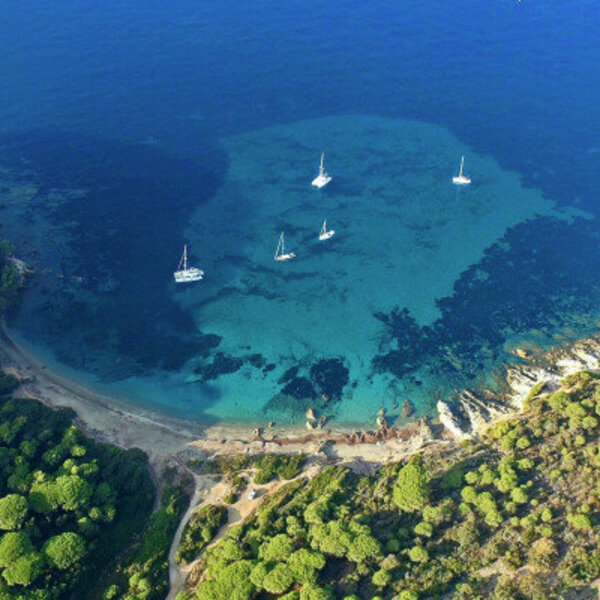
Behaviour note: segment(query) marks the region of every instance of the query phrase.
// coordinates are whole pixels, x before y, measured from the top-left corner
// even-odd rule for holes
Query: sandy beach
[[[166,416],[139,410],[131,406],[126,406],[114,399],[103,396],[48,369],[34,357],[14,342],[3,325],[0,331],[0,358],[3,370],[16,376],[21,382],[14,396],[36,399],[53,408],[65,407],[73,409],[77,414],[76,423],[87,433],[99,441],[112,443],[124,448],[138,447],[147,453],[154,469],[159,470],[169,459],[232,453],[260,453],[269,452],[293,454],[303,452],[309,454],[319,453],[321,457],[333,462],[354,463],[370,463],[371,467],[400,458],[432,443],[452,443],[451,439],[435,440],[428,431],[412,423],[400,430],[371,431],[359,434],[355,431],[333,426],[325,429],[308,431],[300,427],[265,427],[260,429],[260,436],[255,428],[225,424],[203,427],[199,424],[170,419]]]

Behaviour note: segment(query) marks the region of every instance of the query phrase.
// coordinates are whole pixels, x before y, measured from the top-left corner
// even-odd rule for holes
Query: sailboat
[[[463,173],[464,163],[464,158],[465,160],[464,154],[461,159],[460,167],[458,176],[453,177],[452,180],[453,184],[458,185],[467,185],[471,184],[471,179]]]
[[[290,253],[285,253],[284,240],[284,234],[282,231],[279,240],[274,257],[274,260],[279,262],[282,261],[286,261],[295,258],[296,254],[292,252]]]
[[[319,239],[320,241],[324,241],[330,239],[335,234],[335,230],[327,230],[326,220],[324,220],[322,227],[319,234]]]
[[[195,267],[188,267],[187,256],[187,243],[184,247],[182,258],[179,263],[177,271],[174,272],[174,278],[176,283],[184,283],[198,281],[202,280],[205,272]]]
[[[312,181],[312,186],[316,187],[320,189],[329,183],[332,179],[332,177],[324,171],[324,152],[321,155],[321,160],[320,164],[319,173],[317,177]]]

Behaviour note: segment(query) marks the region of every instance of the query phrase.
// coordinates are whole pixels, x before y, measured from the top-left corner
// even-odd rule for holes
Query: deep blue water
[[[1,21],[0,167],[6,168],[0,200],[2,231],[38,270],[12,326],[31,345],[118,394],[177,416],[203,420],[264,420],[263,406],[285,420],[303,412],[306,402],[291,406],[277,392],[318,399],[323,393],[338,404],[319,407],[347,422],[371,419],[380,403],[412,398],[421,412],[431,412],[434,396],[487,378],[515,338],[538,343],[584,333],[598,316],[598,206],[600,142],[600,76],[599,6],[591,1],[524,1],[334,2],[82,2],[60,3],[36,1],[4,7]],[[261,209],[271,216],[283,190],[288,203],[299,184],[295,168],[300,162],[309,180],[322,145],[329,145],[335,178],[324,205],[349,232],[360,214],[352,209],[366,192],[351,174],[370,157],[381,156],[388,166],[402,151],[384,138],[385,121],[379,122],[377,137],[358,137],[364,150],[345,158],[344,149],[361,126],[360,115],[434,125],[413,171],[426,162],[443,130],[455,137],[427,169],[454,169],[454,154],[470,150],[475,170],[485,157],[520,177],[523,187],[558,207],[576,207],[594,218],[567,220],[530,213],[514,218],[505,234],[481,238],[480,256],[471,262],[457,259],[449,290],[425,279],[418,292],[436,308],[419,312],[415,295],[370,289],[362,305],[373,313],[365,330],[326,350],[302,339],[306,352],[279,347],[278,332],[287,340],[314,323],[316,311],[267,335],[255,316],[269,310],[252,302],[258,297],[289,305],[289,289],[303,296],[319,268],[333,269],[317,258],[282,278],[260,263],[256,242],[244,228]],[[236,169],[261,137],[260,129],[275,125],[283,126],[281,149],[274,134],[269,149],[295,163],[279,181],[263,173],[254,192],[247,183],[253,172]],[[197,262],[216,275],[192,290],[174,290],[169,278],[184,239],[192,242]],[[327,128],[313,146],[303,140],[304,120],[355,115],[335,140]],[[265,235],[268,256],[280,226],[300,240],[305,224],[284,209]],[[438,230],[424,219],[410,226],[423,234],[422,249],[447,254]],[[377,351],[365,356],[362,372],[352,365],[364,354],[374,326],[382,329]],[[482,167],[470,201],[480,202],[492,175]],[[252,410],[228,399],[245,380]],[[397,181],[383,172],[376,173],[383,197]],[[377,397],[353,400],[352,392],[372,385]],[[392,197],[389,201],[405,223],[409,216]],[[497,206],[513,206],[498,186]],[[268,197],[267,186],[275,195],[259,209],[255,195]],[[358,255],[359,244],[344,248],[344,258]],[[201,231],[209,216],[217,236]],[[184,382],[183,376],[198,375],[200,387]],[[342,345],[353,346],[354,358],[341,354]],[[340,307],[357,300],[345,292]],[[337,328],[316,323],[335,338]],[[228,370],[242,378],[227,385]],[[394,396],[390,379],[400,382]],[[434,268],[423,258],[423,271]]]

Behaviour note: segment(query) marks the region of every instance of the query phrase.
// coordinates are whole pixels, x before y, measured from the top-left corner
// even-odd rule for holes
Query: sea
[[[0,21],[0,236],[13,242],[17,254],[35,271],[7,323],[12,337],[47,367],[133,408],[200,424],[302,424],[309,408],[338,426],[369,427],[383,406],[392,421],[404,422],[409,401],[417,416],[435,416],[436,401],[464,388],[498,387],[504,366],[516,360],[515,347],[545,348],[596,332],[600,315],[600,7],[594,0],[553,0],[303,1],[181,0],[32,1],[5,3]],[[186,243],[190,265],[204,270],[203,281],[178,285],[172,280]],[[332,181],[321,190],[311,186],[322,153]],[[278,263],[273,258],[281,232],[293,260]],[[453,186],[462,155],[471,186]],[[325,242],[317,238],[324,220],[336,234]]]

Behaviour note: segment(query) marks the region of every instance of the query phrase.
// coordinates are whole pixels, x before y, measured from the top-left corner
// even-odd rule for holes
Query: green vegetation
[[[288,600],[333,599],[423,600],[427,598],[541,600],[568,597],[568,589],[576,590],[580,597],[595,597],[591,586],[600,576],[600,445],[598,441],[600,409],[600,379],[585,372],[565,379],[562,389],[551,394],[539,385],[528,398],[524,415],[495,424],[482,442],[471,442],[449,449],[432,448],[403,464],[387,465],[374,477],[359,476],[342,467],[329,467],[311,481],[301,478],[286,484],[262,502],[257,511],[204,553],[196,580],[201,583],[181,596],[203,600],[249,600],[256,597],[284,598]]]
[[[0,599],[5,600],[56,600],[60,598],[86,598],[88,591],[111,564],[115,556],[130,544],[133,534],[144,526],[152,507],[154,492],[147,470],[147,457],[140,451],[123,451],[115,447],[96,443],[82,434],[72,423],[73,413],[67,410],[53,411],[33,400],[2,397],[0,401]]]
[[[248,456],[248,455],[238,454],[219,456],[209,461],[201,461],[194,459],[188,461],[188,467],[199,473],[223,474],[229,477],[236,494],[248,483],[239,475],[243,471],[255,469],[254,483],[261,485],[277,478],[284,480],[293,479],[299,475],[306,460],[305,455],[290,455],[268,454]]]
[[[194,513],[184,529],[176,556],[176,560],[180,563],[186,564],[194,560],[203,549],[213,538],[221,527],[227,520],[227,510],[224,506],[212,505],[205,505]]]
[[[175,471],[167,471],[163,477],[163,490],[160,507],[152,516],[138,539],[138,544],[122,558],[114,576],[103,587],[103,600],[163,600],[167,594],[169,578],[168,573],[168,554],[176,530],[189,502],[189,496],[186,490],[187,482],[181,482]]]

